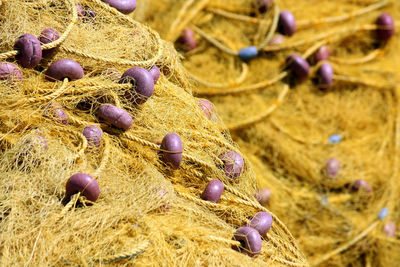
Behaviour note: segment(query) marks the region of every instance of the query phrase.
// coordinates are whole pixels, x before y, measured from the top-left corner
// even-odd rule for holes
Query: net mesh
[[[274,214],[274,224],[263,241],[261,255],[257,258],[251,258],[232,249],[240,243],[232,239],[234,232],[258,211],[269,211],[257,203],[253,196],[257,183],[251,164],[247,158],[241,176],[234,182],[225,175],[218,155],[228,151],[240,152],[230,136],[229,131],[215,112],[210,120],[205,116],[191,92],[193,88],[172,44],[162,40],[155,31],[98,0],[78,1],[87,10],[92,10],[96,16],[78,17],[75,0],[0,1],[0,59],[16,64],[15,57],[19,52],[13,49],[15,40],[23,34],[28,33],[39,36],[42,30],[49,27],[56,29],[61,34],[58,40],[42,46],[44,50],[56,48],[56,52],[51,58],[45,59],[34,69],[20,68],[23,74],[22,81],[0,81],[0,145],[0,206],[0,265],[62,266],[71,265],[87,266],[108,264],[172,266],[205,265],[210,266],[243,264],[249,266],[269,264],[299,266],[307,265],[291,234]],[[130,67],[139,66],[149,69],[155,65],[163,71],[156,85],[154,94],[144,105],[134,105],[123,96],[133,85],[117,83],[122,73]],[[70,176],[80,172],[90,174],[98,181],[101,192],[100,197],[94,204],[79,193],[66,200],[65,185]],[[173,171],[160,161],[157,151],[164,136],[171,131],[177,133],[183,141],[183,161],[179,169]],[[132,128],[123,132],[97,119],[95,115],[100,105],[106,102],[130,112],[134,120]],[[79,63],[85,71],[84,78],[77,80],[48,81],[45,70],[57,59],[72,59]],[[220,203],[212,203],[199,198],[210,179],[219,179],[224,182],[225,190]],[[88,125],[97,125],[103,129],[103,137],[99,148],[91,146],[81,131]],[[60,123],[45,110],[58,104],[62,106],[68,118],[68,124]],[[145,16],[144,12],[138,12],[138,16]]]
[[[311,265],[332,266],[396,266],[400,260],[400,243],[398,231],[391,238],[382,230],[390,221],[399,227],[400,215],[397,197],[399,193],[399,80],[399,24],[400,6],[398,1],[347,0],[331,1],[310,1],[276,0],[265,15],[257,12],[256,1],[244,0],[225,1],[221,0],[204,1],[151,1],[137,13],[139,19],[147,22],[167,40],[175,42],[177,48],[184,57],[183,63],[192,78],[198,85],[194,90],[195,95],[208,98],[215,104],[223,120],[231,131],[232,136],[253,165],[260,186],[269,188],[272,193],[267,207],[279,216],[294,234]],[[294,52],[312,60],[314,52],[324,45],[328,46],[332,53],[329,60],[334,70],[334,85],[330,91],[321,92],[315,83],[319,64],[311,66],[310,78],[299,83],[285,66],[285,59]],[[293,13],[297,23],[297,32],[291,37],[285,37],[280,45],[267,44],[276,34],[278,13],[283,10],[288,10]],[[390,13],[395,21],[396,33],[387,43],[377,42],[375,21],[382,12]],[[195,32],[196,48],[187,52],[183,50],[179,40],[180,33],[187,28]],[[336,158],[342,163],[337,179],[330,179],[322,172],[328,158]],[[244,64],[237,55],[241,48],[257,45],[259,56]],[[352,186],[356,180],[364,180],[372,187],[372,194],[364,190],[353,191]]]

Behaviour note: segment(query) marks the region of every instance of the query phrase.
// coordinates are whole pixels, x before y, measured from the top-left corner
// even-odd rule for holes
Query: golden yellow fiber
[[[187,53],[181,52],[184,65],[199,86],[193,90],[195,95],[206,97],[215,105],[221,117],[231,131],[232,136],[252,164],[261,186],[269,188],[272,192],[267,208],[276,214],[288,227],[300,244],[310,264],[314,266],[397,266],[400,261],[400,207],[398,199],[400,192],[399,174],[400,106],[399,90],[400,78],[400,2],[396,0],[340,0],[334,1],[276,0],[266,14],[260,14],[256,7],[256,0],[212,0],[200,11],[192,5],[184,7],[191,15],[189,26],[196,34],[197,48]],[[164,36],[171,28],[174,15],[180,12],[186,1],[150,1],[147,16],[142,14],[143,19]],[[292,12],[297,22],[297,32],[291,37],[285,36],[282,44],[264,46],[263,40],[269,40],[277,8]],[[320,91],[317,86],[319,64],[313,64],[313,53],[323,45],[328,46],[332,53],[330,59],[334,72],[332,89],[326,92]],[[310,78],[299,82],[286,67],[285,60],[291,53],[299,53],[310,60]],[[386,44],[377,39],[375,22],[382,12],[390,13],[395,22],[395,34]],[[236,82],[243,72],[242,62],[237,55],[239,50],[249,46],[259,46],[259,55],[247,63],[248,73],[241,83]],[[326,161],[333,156],[341,161],[341,168],[336,179],[328,179],[323,172]],[[355,181],[363,179],[373,188],[371,194],[363,190],[353,190],[352,186]],[[390,220],[398,227],[394,237],[386,236],[383,229]],[[339,134],[342,140],[337,143],[329,141],[333,134]],[[388,215],[377,219],[384,207],[388,208]],[[286,85],[290,88],[283,99],[282,92]]]
[[[282,265],[308,266],[293,237],[285,225],[272,213],[274,223],[267,236],[263,237],[262,251],[256,259],[233,250],[231,245],[239,245],[232,238],[237,229],[247,223],[249,218],[259,211],[269,211],[264,207],[260,206],[253,196],[258,187],[251,163],[232,140],[228,129],[214,110],[211,119],[207,118],[192,93],[192,85],[172,44],[162,40],[157,32],[118,11],[99,0],[83,0],[78,2],[85,8],[94,11],[95,17],[77,17],[76,0],[14,0],[0,2],[0,59],[18,65],[14,57],[20,52],[13,50],[15,40],[26,32],[38,36],[43,29],[50,27],[58,31],[61,37],[55,42],[42,46],[43,49],[57,48],[52,58],[44,58],[35,69],[20,68],[23,74],[22,81],[0,81],[0,242],[0,266],[7,266],[192,266],[233,266],[238,263],[248,266]],[[145,104],[135,105],[123,96],[137,85],[117,83],[122,73],[131,67],[138,66],[150,69],[155,65],[161,69],[161,75],[155,86],[154,93]],[[159,157],[161,139],[170,132],[175,132],[181,137],[183,145],[183,160],[179,168],[174,170],[164,164]],[[49,81],[45,71],[53,61],[60,59],[73,59],[81,65],[85,73],[83,79],[75,80]],[[134,125],[127,131],[118,130],[96,117],[99,106],[109,103],[125,110],[133,117]],[[225,175],[219,155],[230,150],[243,154],[245,164],[242,174],[234,181]],[[203,200],[199,197],[211,179],[219,179],[226,185],[223,198],[219,204]],[[82,172],[94,177],[80,192],[67,199],[65,185],[70,176]],[[104,131],[99,147],[90,144],[82,132],[87,125],[96,125]],[[45,114],[47,107],[55,102],[62,106],[68,118],[66,125]],[[86,199],[85,195],[95,178],[100,187],[100,198],[95,202]],[[209,1],[192,1],[198,11],[203,9]],[[177,17],[177,26],[190,22],[183,17]],[[169,33],[172,40],[181,33],[171,29]],[[245,65],[238,83],[245,79],[247,70]],[[47,150],[41,137],[47,140]]]

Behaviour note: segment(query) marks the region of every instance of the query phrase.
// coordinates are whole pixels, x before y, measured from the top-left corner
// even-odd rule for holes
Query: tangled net
[[[400,50],[399,27],[400,5],[398,1],[353,0],[319,1],[275,0],[266,13],[258,12],[256,0],[212,1],[150,1],[149,5],[138,10],[138,18],[147,22],[160,33],[164,39],[174,42],[184,56],[184,65],[198,86],[194,91],[195,95],[209,98],[216,106],[220,115],[230,130],[233,138],[252,163],[260,184],[272,192],[267,207],[279,216],[293,233],[312,266],[396,266],[400,261],[400,238],[395,226],[400,227],[400,208],[397,198],[400,192],[399,173],[400,107],[399,82]],[[321,91],[318,87],[319,68],[325,61],[315,64],[313,60],[315,54],[324,45],[332,51],[329,61],[334,70],[332,89]],[[285,59],[295,52],[312,62],[309,78],[300,82],[286,64]],[[394,17],[395,34],[388,42],[377,40],[377,30],[388,30],[377,25],[376,21],[383,11]],[[279,26],[279,13],[284,10],[292,12],[296,20],[297,30],[293,36],[276,36]],[[324,171],[326,162],[331,158],[335,159],[337,177],[331,177]],[[242,50],[252,46],[257,50],[248,50],[251,61],[241,61]],[[189,48],[181,43],[194,42]]]
[[[268,210],[257,202],[253,195],[257,187],[255,175],[247,158],[240,176],[233,180],[223,167],[225,163],[218,155],[230,151],[240,153],[236,144],[232,141],[228,130],[215,112],[205,114],[191,93],[192,88],[181,65],[179,56],[171,44],[162,40],[157,33],[99,0],[79,1],[85,12],[80,13],[74,0],[14,0],[0,2],[0,59],[19,67],[12,69],[9,64],[2,67],[0,87],[0,145],[0,206],[0,266],[26,265],[38,266],[73,265],[87,266],[107,264],[174,266],[202,265],[213,266],[221,265],[232,266],[238,263],[250,266],[269,264],[299,266],[307,265],[291,234],[273,213],[273,226],[262,240],[262,250],[256,259],[231,249],[243,244],[233,239],[235,231],[257,212]],[[157,65],[162,72],[155,86],[154,94],[143,104],[138,105],[126,98],[127,93],[140,83],[119,83],[120,75],[130,67],[143,67],[148,70]],[[16,58],[24,53],[39,53],[37,47],[32,50],[14,49],[14,44],[21,35],[28,33],[38,37],[46,27],[59,31],[59,38],[42,46],[43,52],[56,49],[50,57],[43,58],[37,66],[22,68]],[[96,117],[103,104],[110,104],[127,112],[133,117],[133,124],[121,131]],[[75,67],[68,77],[55,80],[49,69],[62,59],[74,60],[84,69],[84,76],[80,79]],[[219,203],[202,200],[199,196],[211,179],[218,179],[224,183],[225,188]],[[183,151],[170,151],[159,148],[164,136],[172,132],[179,134],[183,144]],[[182,155],[183,161],[176,170],[164,163],[158,156],[170,152]],[[92,178],[73,195],[69,195],[72,177]],[[104,133],[87,137],[84,128],[90,125],[89,132],[101,128]],[[107,120],[115,126],[122,121],[119,116],[115,121]],[[32,37],[27,37],[28,45],[34,46]],[[32,56],[25,64],[33,64]],[[101,193],[97,201],[99,187]]]

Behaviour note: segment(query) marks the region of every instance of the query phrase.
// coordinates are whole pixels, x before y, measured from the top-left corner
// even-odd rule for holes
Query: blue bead
[[[378,218],[381,220],[385,219],[387,216],[389,211],[387,207],[386,207],[382,209],[381,210],[379,213]]]
[[[336,144],[341,142],[342,141],[342,137],[338,134],[334,134],[332,135],[328,138],[328,139],[330,143]]]
[[[244,48],[239,51],[238,55],[242,61],[247,61],[257,56],[258,54],[258,52],[257,47],[253,46],[249,46],[249,47]]]

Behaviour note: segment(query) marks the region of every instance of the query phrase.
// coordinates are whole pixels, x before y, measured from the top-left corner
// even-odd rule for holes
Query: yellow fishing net
[[[241,175],[234,181],[225,175],[219,155],[228,151],[241,152],[231,138],[228,129],[214,111],[210,119],[202,112],[197,99],[191,95],[192,88],[181,65],[179,57],[172,44],[162,40],[156,32],[99,0],[78,1],[86,11],[78,17],[77,2],[73,0],[0,0],[0,57],[2,61],[15,64],[22,72],[22,79],[18,81],[18,75],[0,82],[0,230],[0,266],[94,266],[106,264],[148,266],[244,266],[276,265],[307,266],[306,262],[286,226],[274,214],[272,228],[263,239],[261,253],[256,259],[232,249],[243,244],[233,239],[234,232],[258,211],[269,211],[257,202],[253,195],[258,187],[251,163],[243,153],[245,163]],[[56,48],[52,57],[42,59],[36,68],[23,68],[16,59],[24,50],[14,50],[14,44],[21,35],[28,33],[38,37],[44,29],[49,27],[59,31],[59,39],[42,46],[43,51]],[[155,86],[154,94],[144,104],[136,105],[126,99],[126,93],[137,85],[118,83],[123,72],[132,67],[143,67],[149,69],[156,65],[163,71]],[[178,133],[183,143],[182,164],[175,170],[164,164],[159,157],[161,140],[170,132]],[[101,105],[107,103],[123,109],[133,117],[133,125],[126,132],[111,126],[96,116]],[[49,80],[48,69],[54,61],[70,58],[80,64],[85,72],[83,78],[75,80],[65,78],[58,81]],[[71,175],[84,172],[97,180],[101,194],[96,202],[86,199],[91,180],[75,195],[66,198],[66,184]],[[203,200],[199,197],[211,179],[220,179],[225,187],[220,203]],[[82,132],[87,125],[96,125],[104,131],[99,147],[90,144]],[[62,108],[66,117],[60,118]],[[138,1],[145,7],[146,1]]]
[[[399,171],[400,109],[400,64],[399,49],[400,1],[352,0],[324,1],[276,0],[264,15],[258,12],[255,0],[200,0],[196,1],[151,1],[132,16],[148,23],[167,40],[174,42],[184,57],[184,65],[198,86],[194,90],[195,95],[208,98],[215,104],[220,115],[230,130],[233,138],[251,162],[261,185],[270,189],[272,193],[267,207],[279,216],[294,234],[311,265],[332,266],[398,266],[400,262],[400,236],[395,227],[400,227],[400,209],[398,198],[400,192]],[[312,61],[315,52],[324,44],[332,51],[329,60],[334,70],[332,90],[320,91],[316,83],[320,64],[311,65],[310,78],[299,82],[284,63],[289,54],[297,53]],[[282,44],[270,44],[278,29],[279,15],[284,9],[293,12],[298,29],[292,37],[285,36]],[[376,21],[383,11],[393,16],[396,34],[387,42],[380,42],[376,35],[377,28]],[[338,176],[332,179],[323,172],[329,158],[337,158],[341,165]],[[193,31],[197,47],[193,49],[184,49],[179,36],[188,29]],[[240,50],[249,46],[257,46],[259,56],[247,62],[241,61],[238,56]],[[356,180],[363,180],[371,187],[372,192],[366,187],[354,191]]]

